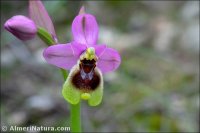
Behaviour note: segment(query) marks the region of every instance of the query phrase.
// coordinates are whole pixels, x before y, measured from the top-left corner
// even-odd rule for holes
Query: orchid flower
[[[119,67],[121,60],[119,53],[115,50],[111,48],[109,48],[104,44],[99,45],[97,42],[99,29],[98,25],[94,16],[83,12],[74,18],[72,23],[72,27],[73,41],[65,44],[59,44],[50,46],[44,50],[43,56],[49,64],[51,64],[63,69],[70,70],[70,72],[66,81],[63,86],[63,90],[62,93],[64,97],[69,103],[74,104],[78,104],[81,98],[87,100],[90,106],[95,106],[101,103],[103,94],[103,80],[102,73],[105,73],[116,70]]]

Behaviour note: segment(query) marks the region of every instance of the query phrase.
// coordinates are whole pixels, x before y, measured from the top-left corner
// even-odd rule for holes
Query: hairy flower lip
[[[79,103],[81,99],[88,100],[88,104],[91,106],[96,106],[100,104],[102,100],[103,94],[103,77],[101,71],[97,68],[95,68],[96,75],[97,73],[96,79],[91,80],[91,82],[87,82],[87,83],[83,80],[82,79],[80,75],[80,70],[78,65],[74,65],[76,66],[73,66],[69,74],[67,79],[64,84],[63,87],[62,93],[64,97],[69,103],[73,104],[77,104]]]
[[[81,91],[82,92],[87,92],[89,93],[96,90],[100,84],[100,82],[104,82],[101,79],[99,71],[97,71],[97,68],[94,68],[92,77],[91,78],[90,80],[89,77],[82,78],[84,77],[81,76],[83,76],[81,72],[81,69],[76,69],[76,71],[72,71],[71,80],[72,84],[74,85],[76,89]]]
[[[15,36],[21,40],[28,40],[34,38],[37,32],[37,28],[35,24],[32,20],[27,17],[21,15],[18,15],[14,16],[7,20],[4,25],[4,28],[10,32]]]

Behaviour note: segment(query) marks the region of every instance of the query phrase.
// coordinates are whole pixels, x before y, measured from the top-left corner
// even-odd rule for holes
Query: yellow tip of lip
[[[81,97],[83,100],[87,100],[91,98],[89,97],[91,97],[89,93],[83,93],[82,92]]]

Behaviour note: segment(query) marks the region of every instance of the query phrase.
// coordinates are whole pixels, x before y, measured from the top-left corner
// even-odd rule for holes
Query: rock
[[[184,22],[185,21],[193,21],[193,19],[199,19],[199,1],[187,1],[183,7],[181,11],[181,14],[180,14]]]
[[[15,56],[12,52],[12,51],[8,49],[6,50],[2,50],[1,55],[1,63],[2,67],[12,67],[10,66],[14,65],[15,61],[16,61],[16,57]]]
[[[131,47],[135,47],[142,44],[143,42],[147,40],[148,36],[143,32],[124,33],[122,33],[115,29],[107,27],[102,27],[100,30],[99,41],[100,39],[100,44],[105,44],[110,47],[114,48],[121,51],[121,50],[128,49]]]
[[[27,105],[29,109],[33,109],[38,110],[44,112],[48,111],[54,108],[54,103],[52,99],[51,100],[50,96],[44,95],[35,95],[37,96],[33,96],[29,98],[26,102],[26,107]]]
[[[191,52],[199,53],[199,40],[200,42],[199,37],[199,23],[192,23],[187,27],[185,28],[181,37],[180,44],[182,48],[188,51],[193,51]]]
[[[153,43],[154,48],[158,51],[162,52],[167,51],[169,50],[171,45],[172,45],[172,41],[174,37],[176,34],[176,29],[173,23],[166,18],[162,16],[159,17],[153,21],[152,25],[153,27],[154,32],[155,32]]]
[[[25,123],[26,123],[27,118],[27,114],[23,111],[19,111],[21,112],[15,112],[10,115],[8,120],[10,124],[11,122],[12,125],[16,125],[17,126],[18,125],[19,126]]]

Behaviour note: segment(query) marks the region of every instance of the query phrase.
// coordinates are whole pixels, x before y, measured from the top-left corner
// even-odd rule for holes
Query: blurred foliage
[[[95,15],[98,21],[100,28],[100,37],[99,42],[103,42],[120,51],[122,58],[122,64],[118,70],[104,75],[105,87],[103,102],[99,107],[89,107],[85,101],[83,101],[82,108],[82,119],[83,127],[85,132],[93,131],[108,132],[199,132],[199,5],[199,1],[112,1],[43,1],[54,23],[58,38],[60,43],[65,43],[71,41],[71,23],[82,5],[86,6],[86,11]],[[1,119],[2,125],[9,125],[28,126],[32,125],[55,126],[69,126],[69,110],[68,105],[61,95],[61,91],[63,80],[58,69],[46,63],[42,56],[42,51],[46,46],[37,38],[32,41],[26,42],[22,42],[18,40],[2,28],[5,21],[12,16],[17,14],[28,15],[28,1],[1,1],[1,106]]]

